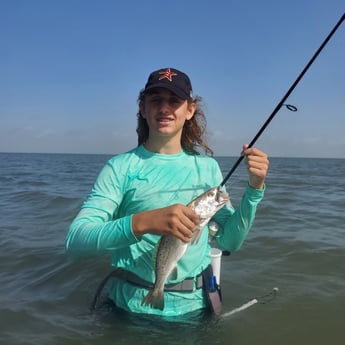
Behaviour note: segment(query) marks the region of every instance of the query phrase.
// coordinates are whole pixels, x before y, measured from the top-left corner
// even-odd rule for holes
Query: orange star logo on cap
[[[162,76],[159,77],[159,80],[161,80],[165,78],[166,78],[170,81],[172,81],[172,77],[175,76],[177,76],[177,73],[171,71],[170,68],[167,69],[163,71],[161,71],[158,73]]]

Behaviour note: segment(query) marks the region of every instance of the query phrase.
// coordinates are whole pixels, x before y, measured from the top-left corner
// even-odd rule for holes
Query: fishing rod
[[[326,38],[313,56],[284,96],[273,111],[264,124],[257,133],[248,146],[248,148],[251,148],[261,135],[277,113],[281,108],[282,106],[286,106],[289,110],[293,111],[297,111],[297,108],[291,105],[284,104],[286,100],[295,88],[317,57],[326,45],[330,39],[345,19],[345,12],[340,19]],[[227,181],[242,161],[245,156],[241,155],[223,180],[220,185],[221,187],[224,186]]]

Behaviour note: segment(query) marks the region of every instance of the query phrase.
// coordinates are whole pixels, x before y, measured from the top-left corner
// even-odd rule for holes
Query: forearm
[[[69,229],[66,240],[66,249],[68,253],[79,256],[90,256],[108,253],[127,246],[137,242],[138,240],[132,231],[131,222],[131,216],[127,216],[113,221],[105,221],[100,218],[80,215],[75,219],[72,223]]]

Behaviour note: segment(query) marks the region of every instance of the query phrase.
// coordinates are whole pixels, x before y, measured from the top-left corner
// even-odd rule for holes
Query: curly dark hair
[[[213,155],[213,151],[208,145],[205,138],[206,134],[206,127],[207,121],[204,112],[202,108],[202,98],[198,96],[186,101],[190,103],[195,103],[196,107],[195,113],[191,119],[186,121],[184,125],[182,133],[181,142],[182,147],[187,153],[194,154],[200,154],[197,148],[202,148],[205,154],[212,156]],[[138,146],[145,143],[149,136],[149,128],[146,120],[142,116],[140,112],[140,104],[144,102],[144,98],[147,93],[141,91],[138,98],[139,108],[137,115],[137,127],[136,131],[138,136]]]

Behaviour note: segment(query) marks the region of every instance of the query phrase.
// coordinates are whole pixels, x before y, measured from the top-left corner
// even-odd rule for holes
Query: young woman
[[[72,224],[67,235],[66,248],[69,253],[86,256],[110,253],[112,257],[112,267],[121,269],[121,274],[113,277],[109,297],[117,307],[133,312],[169,316],[176,316],[199,309],[206,308],[207,304],[204,290],[198,286],[200,274],[210,265],[208,229],[203,229],[199,242],[188,246],[186,252],[178,262],[177,275],[167,279],[166,283],[194,282],[193,290],[165,291],[164,296],[164,310],[158,309],[142,302],[155,279],[154,263],[157,244],[162,235],[172,235],[188,243],[192,237],[194,229],[201,219],[187,204],[202,193],[220,184],[223,178],[217,162],[210,156],[212,152],[204,139],[206,120],[200,105],[201,97],[193,97],[190,79],[186,74],[176,69],[166,68],[151,73],[144,89],[140,92],[139,99],[138,126],[138,146],[130,151],[116,156],[108,161],[100,173],[89,195]],[[253,223],[257,204],[261,201],[264,193],[264,183],[269,163],[266,154],[255,148],[248,149],[244,144],[242,153],[246,158],[249,175],[248,183],[239,206],[236,210],[230,205],[225,206],[212,217],[218,225],[217,243],[222,249],[233,251],[239,249],[246,237]],[[197,153],[201,147],[206,154]]]

